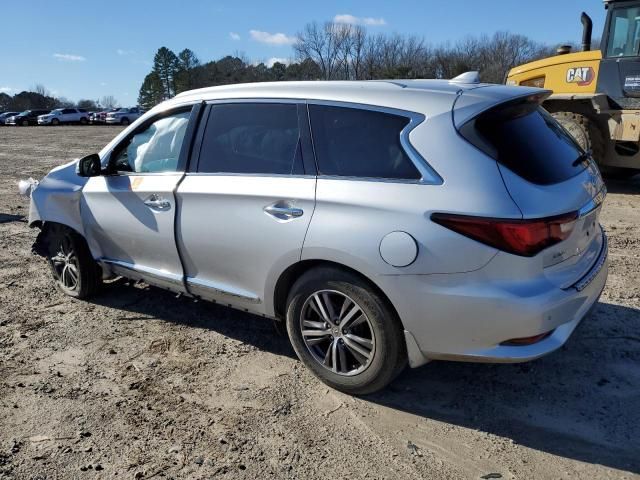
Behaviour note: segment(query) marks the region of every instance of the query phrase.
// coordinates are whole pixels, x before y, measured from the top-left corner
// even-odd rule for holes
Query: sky
[[[395,33],[419,35],[432,44],[454,42],[467,36],[506,30],[546,43],[580,42],[582,29],[579,16],[584,9],[594,20],[594,39],[601,35],[605,14],[602,0],[538,0],[534,2],[519,0],[358,0],[326,0],[307,2],[299,0],[207,0],[55,0],[4,1],[0,6],[2,40],[0,44],[0,90],[12,95],[42,83],[52,94],[76,101],[82,98],[96,99],[112,94],[122,106],[136,105],[140,84],[151,68],[154,54],[159,47],[166,46],[177,53],[184,48],[192,49],[203,63],[230,54],[241,54],[256,62],[292,58],[291,44],[297,34],[308,22],[332,20],[365,25],[370,33]]]

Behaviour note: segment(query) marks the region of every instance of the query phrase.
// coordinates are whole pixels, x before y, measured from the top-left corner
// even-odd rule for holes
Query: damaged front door
[[[176,211],[174,191],[184,172],[186,161],[185,134],[191,118],[191,107],[155,117],[136,129],[114,148],[110,155],[106,175],[90,178],[83,190],[83,201],[81,211],[90,245],[99,251],[100,260],[111,267],[114,272],[132,278],[139,278],[156,285],[178,291],[183,291],[183,271],[174,236],[174,226]]]

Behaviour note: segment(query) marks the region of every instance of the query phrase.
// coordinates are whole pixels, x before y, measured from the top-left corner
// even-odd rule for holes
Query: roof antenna
[[[468,71],[457,76],[449,81],[450,83],[467,84],[480,84],[479,71]]]

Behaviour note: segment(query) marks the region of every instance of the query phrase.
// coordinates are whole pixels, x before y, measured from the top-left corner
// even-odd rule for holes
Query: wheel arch
[[[334,261],[323,259],[305,259],[291,265],[282,272],[276,281],[273,293],[273,306],[276,319],[280,319],[285,318],[287,297],[294,283],[304,274],[312,269],[322,267],[331,267],[343,270],[357,276],[370,285],[373,290],[385,301],[404,329],[399,313],[389,298],[385,293],[371,278],[357,270],[347,265]]]

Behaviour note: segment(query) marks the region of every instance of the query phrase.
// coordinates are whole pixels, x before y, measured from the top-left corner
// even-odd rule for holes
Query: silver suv
[[[605,188],[595,163],[539,105],[549,92],[538,89],[479,84],[471,75],[449,81],[302,82],[225,86],[185,92],[153,109],[121,133],[100,152],[53,170],[32,192],[30,225],[42,228],[35,249],[47,257],[58,289],[80,299],[95,293],[105,277],[124,276],[187,295],[214,301],[285,322],[292,346],[303,363],[330,386],[354,394],[366,394],[384,387],[408,364],[414,368],[432,359],[513,362],[535,359],[560,347],[599,298],[607,277],[607,241],[598,221]]]

